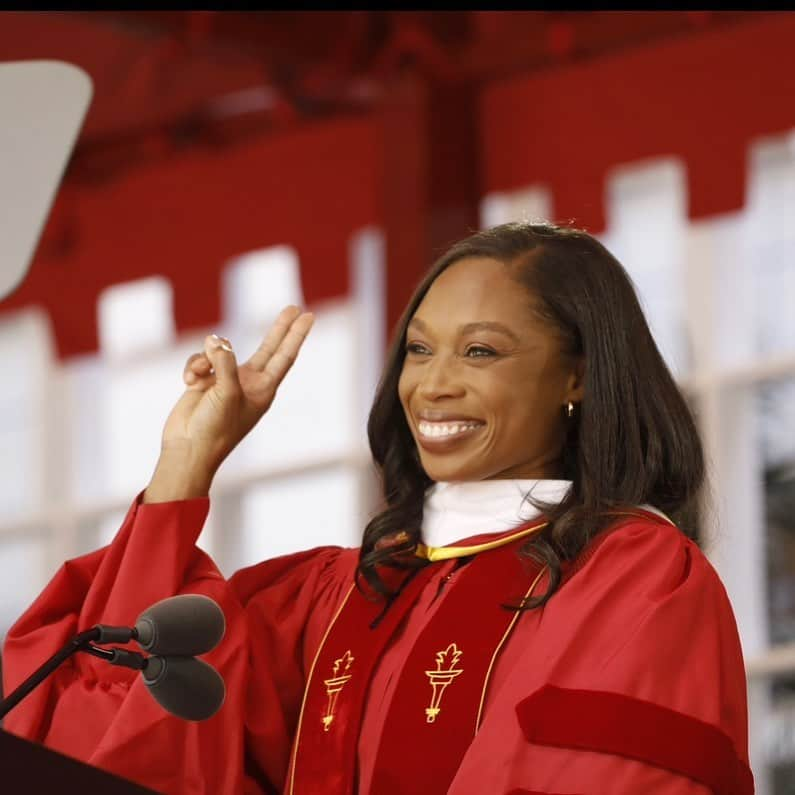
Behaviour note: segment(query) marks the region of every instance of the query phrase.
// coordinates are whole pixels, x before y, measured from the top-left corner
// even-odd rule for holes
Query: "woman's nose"
[[[423,374],[418,389],[421,396],[428,400],[432,400],[444,397],[457,397],[463,393],[463,385],[457,375],[454,362],[448,357],[436,355],[423,369]]]

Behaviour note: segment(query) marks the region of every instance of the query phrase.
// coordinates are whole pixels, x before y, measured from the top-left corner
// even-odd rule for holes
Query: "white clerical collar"
[[[562,501],[573,482],[569,480],[535,479],[494,479],[488,480],[461,482],[437,482],[428,491],[425,496],[422,532],[423,542],[430,547],[446,546],[462,539],[485,533],[503,532],[535,518],[541,514],[525,498],[529,493],[533,498],[555,503]]]

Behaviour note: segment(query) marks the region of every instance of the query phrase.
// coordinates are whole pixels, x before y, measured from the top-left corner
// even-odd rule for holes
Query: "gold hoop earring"
[[[573,417],[574,413],[574,405],[570,400],[567,404],[567,416],[570,420]]]

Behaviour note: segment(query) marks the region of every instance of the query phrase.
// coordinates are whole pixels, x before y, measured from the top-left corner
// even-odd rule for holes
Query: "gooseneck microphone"
[[[115,643],[126,643],[133,640],[143,649],[152,654],[167,656],[192,656],[205,653],[211,650],[219,643],[225,632],[225,622],[223,613],[215,601],[205,596],[196,594],[185,594],[164,599],[147,608],[138,618],[134,628],[98,625],[93,628],[99,633],[93,641],[100,644]]]
[[[143,680],[150,693],[165,710],[185,720],[196,721],[204,720],[215,714],[224,702],[225,696],[225,687],[223,679],[215,668],[204,661],[193,657],[172,656],[168,657],[153,656],[148,658],[146,668],[142,671]]]
[[[187,594],[167,598],[151,606],[140,615],[134,627],[97,625],[74,636],[69,643],[49,659],[0,703],[0,719],[14,707],[63,662],[78,651],[88,653],[112,664],[140,670],[147,689],[164,709],[183,719],[197,721],[211,717],[224,704],[225,686],[222,678],[215,668],[194,656],[211,650],[220,642],[225,630],[225,620],[220,607],[210,598],[194,594]],[[125,643],[134,641],[152,656],[121,648],[105,649],[96,644]]]

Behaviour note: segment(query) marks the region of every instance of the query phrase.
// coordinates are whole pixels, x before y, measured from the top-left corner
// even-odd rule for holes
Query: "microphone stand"
[[[2,718],[66,660],[77,652],[85,652],[97,657],[104,659],[110,663],[138,670],[145,670],[148,659],[144,655],[123,649],[116,648],[110,649],[103,649],[93,645],[92,641],[99,640],[102,636],[102,629],[97,626],[76,635],[63,647],[37,669],[4,699],[0,700],[0,720]]]

